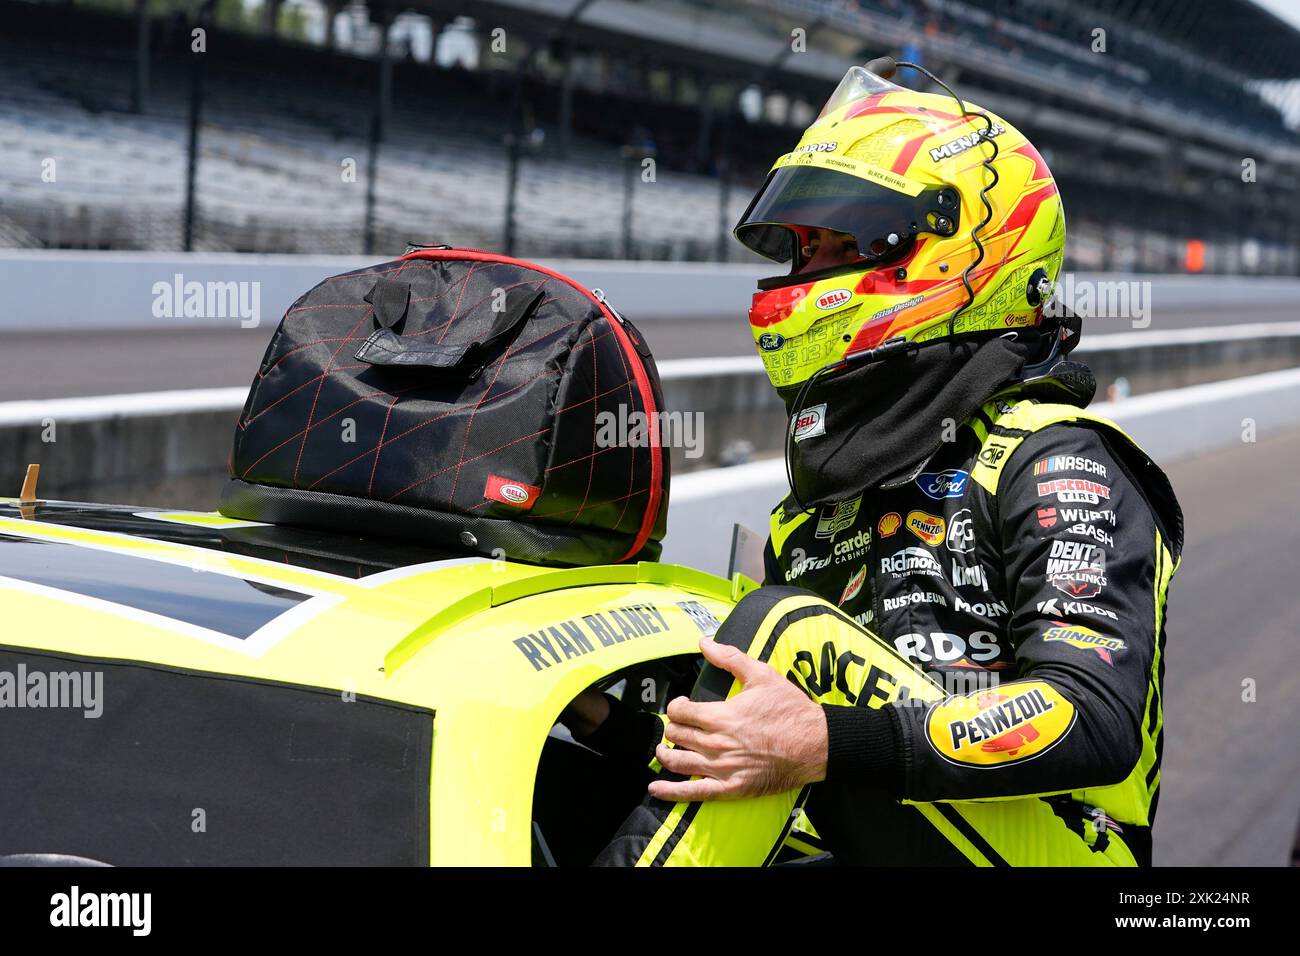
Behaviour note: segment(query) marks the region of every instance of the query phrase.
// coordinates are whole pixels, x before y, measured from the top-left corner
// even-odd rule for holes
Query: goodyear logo
[[[1074,647],[1095,652],[1109,665],[1113,666],[1113,655],[1123,650],[1126,646],[1124,641],[1118,638],[1106,636],[1088,628],[1056,621],[1055,625],[1042,633],[1043,640],[1050,642],[1064,642]]]
[[[936,516],[918,510],[909,512],[906,521],[906,525],[909,530],[928,545],[936,546],[944,541],[946,534],[946,522],[944,518]]]
[[[1039,680],[1005,685],[997,690],[946,699],[933,706],[927,716],[927,738],[931,746],[942,759],[958,765],[980,767],[1003,766],[1027,761],[1049,750],[1068,734],[1075,722],[1074,706],[1048,684]]]

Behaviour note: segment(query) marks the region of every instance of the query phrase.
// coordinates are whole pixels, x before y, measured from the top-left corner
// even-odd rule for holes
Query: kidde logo
[[[840,288],[822,294],[815,302],[816,307],[821,310],[827,311],[838,308],[851,300],[854,294],[848,289]]]

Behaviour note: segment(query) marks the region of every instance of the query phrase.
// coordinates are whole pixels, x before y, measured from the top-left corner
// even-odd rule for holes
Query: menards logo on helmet
[[[995,122],[990,129],[984,129],[961,136],[938,147],[931,148],[929,152],[932,161],[937,162],[957,156],[972,148],[982,140],[999,136],[1005,132],[1005,127]]]

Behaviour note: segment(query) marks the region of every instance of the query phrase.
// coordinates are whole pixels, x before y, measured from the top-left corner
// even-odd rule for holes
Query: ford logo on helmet
[[[781,334],[768,332],[761,335],[758,340],[758,344],[761,350],[766,351],[775,351],[780,349],[785,343],[785,338]]]

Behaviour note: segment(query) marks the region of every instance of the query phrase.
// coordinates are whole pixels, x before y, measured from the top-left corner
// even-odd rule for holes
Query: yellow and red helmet
[[[791,266],[789,274],[761,280],[749,313],[752,332],[772,383],[781,389],[802,384],[822,368],[895,339],[920,343],[943,337],[1037,326],[1042,323],[1043,279],[1054,284],[1061,268],[1065,236],[1064,214],[1055,182],[1043,159],[1023,135],[1000,117],[972,106],[964,116],[953,97],[911,91],[854,66],[793,150],[779,158],[733,232],[739,241],[762,256]],[[973,301],[962,281],[967,270]]]

